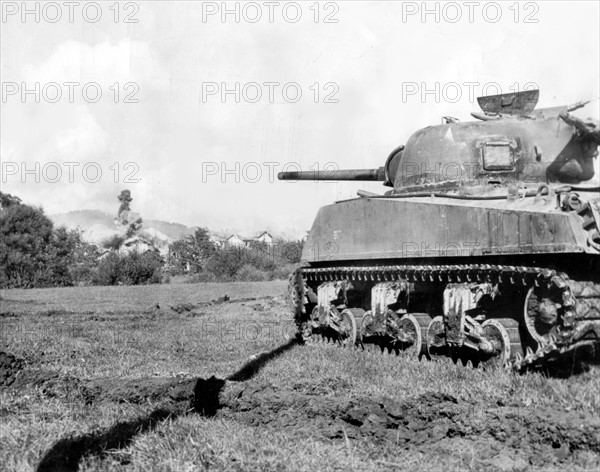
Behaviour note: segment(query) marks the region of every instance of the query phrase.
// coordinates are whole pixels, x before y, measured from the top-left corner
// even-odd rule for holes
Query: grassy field
[[[221,284],[179,284],[133,287],[95,287],[1,291],[0,349],[24,360],[13,384],[0,387],[0,462],[2,470],[121,470],[125,471],[264,470],[444,470],[600,470],[600,368],[593,366],[582,374],[559,379],[536,373],[517,375],[503,371],[486,371],[455,365],[450,361],[419,361],[408,357],[373,354],[326,344],[300,346],[288,340],[295,330],[284,303],[285,282],[260,282]],[[217,401],[209,409],[207,397]]]

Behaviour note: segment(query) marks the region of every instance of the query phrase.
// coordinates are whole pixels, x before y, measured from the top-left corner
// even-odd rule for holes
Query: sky
[[[313,170],[317,168],[373,168],[383,165],[388,153],[420,128],[439,123],[446,114],[466,120],[477,109],[476,95],[540,88],[539,107],[564,105],[588,99],[593,101],[578,114],[598,118],[600,90],[599,2],[323,2],[305,2],[80,2],[76,7],[66,2],[37,3],[3,2],[0,38],[2,95],[0,133],[1,189],[54,214],[73,210],[96,209],[116,214],[120,190],[130,189],[133,209],[144,217],[249,234],[266,229],[292,237],[309,229],[319,207],[352,196],[361,188],[382,193],[379,183],[280,182],[274,176],[280,170]]]

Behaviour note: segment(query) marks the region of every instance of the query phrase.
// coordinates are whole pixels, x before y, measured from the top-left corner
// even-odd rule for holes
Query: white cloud
[[[360,186],[383,192],[381,186],[357,184],[272,183],[265,179],[254,185],[214,180],[202,184],[202,162],[279,162],[298,161],[304,170],[317,163],[336,162],[340,168],[375,167],[382,165],[387,153],[420,128],[440,122],[440,116],[450,115],[465,119],[478,107],[465,96],[457,103],[418,99],[402,100],[402,83],[497,82],[504,87],[534,81],[541,87],[540,106],[559,105],[591,97],[597,100],[582,111],[585,116],[598,115],[598,4],[549,2],[539,3],[539,23],[514,23],[507,2],[501,23],[485,23],[478,14],[476,23],[422,23],[417,19],[401,23],[401,2],[341,2],[337,24],[314,23],[308,15],[301,24],[201,22],[201,3],[145,2],[136,25],[88,25],[70,30],[59,25],[20,25],[18,50],[3,37],[2,52],[12,48],[2,60],[3,80],[98,82],[105,92],[113,82],[139,82],[139,104],[112,103],[110,99],[101,103],[7,104],[2,109],[2,157],[23,160],[99,160],[105,170],[114,162],[136,162],[142,182],[129,186],[134,196],[134,208],[146,218],[156,217],[196,225],[248,228],[263,226],[308,228],[319,206],[353,195]],[[339,104],[314,103],[310,100],[294,103],[201,103],[201,82],[300,82],[306,98],[311,96],[310,84],[332,81],[339,85]],[[93,185],[13,186],[15,192],[33,202],[64,211],[77,208],[99,208],[113,213],[116,195],[124,186],[109,179]]]
[[[107,88],[115,82],[123,82],[133,81],[150,88],[162,86],[166,83],[167,75],[152,51],[148,43],[129,39],[122,39],[116,42],[106,41],[91,45],[79,41],[71,40],[61,43],[51,55],[39,64],[28,63],[23,66],[22,79],[28,82],[38,82],[42,83],[55,82],[61,83],[71,81],[84,83],[91,82],[96,82]]]
[[[90,158],[101,155],[106,151],[109,141],[109,137],[104,129],[102,129],[93,116],[86,107],[80,107],[77,122],[71,127],[63,130],[63,132],[54,136],[50,146],[54,148],[54,152],[64,160],[71,159],[79,159],[83,156]]]

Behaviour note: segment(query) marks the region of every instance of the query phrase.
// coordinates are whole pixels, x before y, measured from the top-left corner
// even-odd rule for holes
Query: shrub
[[[163,269],[164,261],[160,255],[152,251],[148,251],[144,253],[139,253],[134,251],[124,255],[120,255],[115,252],[109,254],[99,262],[93,282],[95,285],[135,285],[161,283],[163,280]]]
[[[216,251],[210,259],[206,263],[205,270],[213,274],[223,281],[235,280],[236,275],[245,263],[245,250],[238,248],[227,248],[223,250]]]
[[[95,285],[118,285],[120,278],[119,264],[120,260],[119,256],[115,251],[107,255],[99,261],[97,268],[93,277],[92,282]]]
[[[298,264],[286,264],[278,267],[274,270],[272,275],[272,279],[277,280],[287,280],[292,273],[298,266]]]
[[[152,251],[147,251],[144,253],[132,252],[122,257],[121,264],[122,283],[128,285],[160,283],[162,279],[162,273],[163,261],[160,255]]]
[[[210,250],[206,246],[211,243],[207,236],[207,230],[203,229],[201,233],[202,238],[195,238],[203,244],[192,244],[193,240],[189,237],[174,242],[170,247],[168,267],[169,273],[174,274],[186,273],[185,267],[189,270],[187,280],[192,283],[197,282],[260,281],[278,279],[287,279],[290,273],[294,271],[300,259],[303,241],[281,241],[272,246],[262,242],[254,241],[250,243],[249,247],[227,247],[219,249],[213,246]]]
[[[173,275],[177,275],[187,273],[195,274],[203,271],[204,267],[209,259],[215,254],[216,248],[210,239],[209,230],[206,228],[198,228],[193,234],[173,242],[169,248],[169,254],[167,260],[167,265],[169,273]]]

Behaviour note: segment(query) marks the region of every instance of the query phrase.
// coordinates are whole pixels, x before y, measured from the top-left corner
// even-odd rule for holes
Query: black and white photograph
[[[0,470],[8,472],[196,472],[205,471],[600,472],[600,0],[392,1],[377,0],[219,1],[182,0],[0,1]]]

